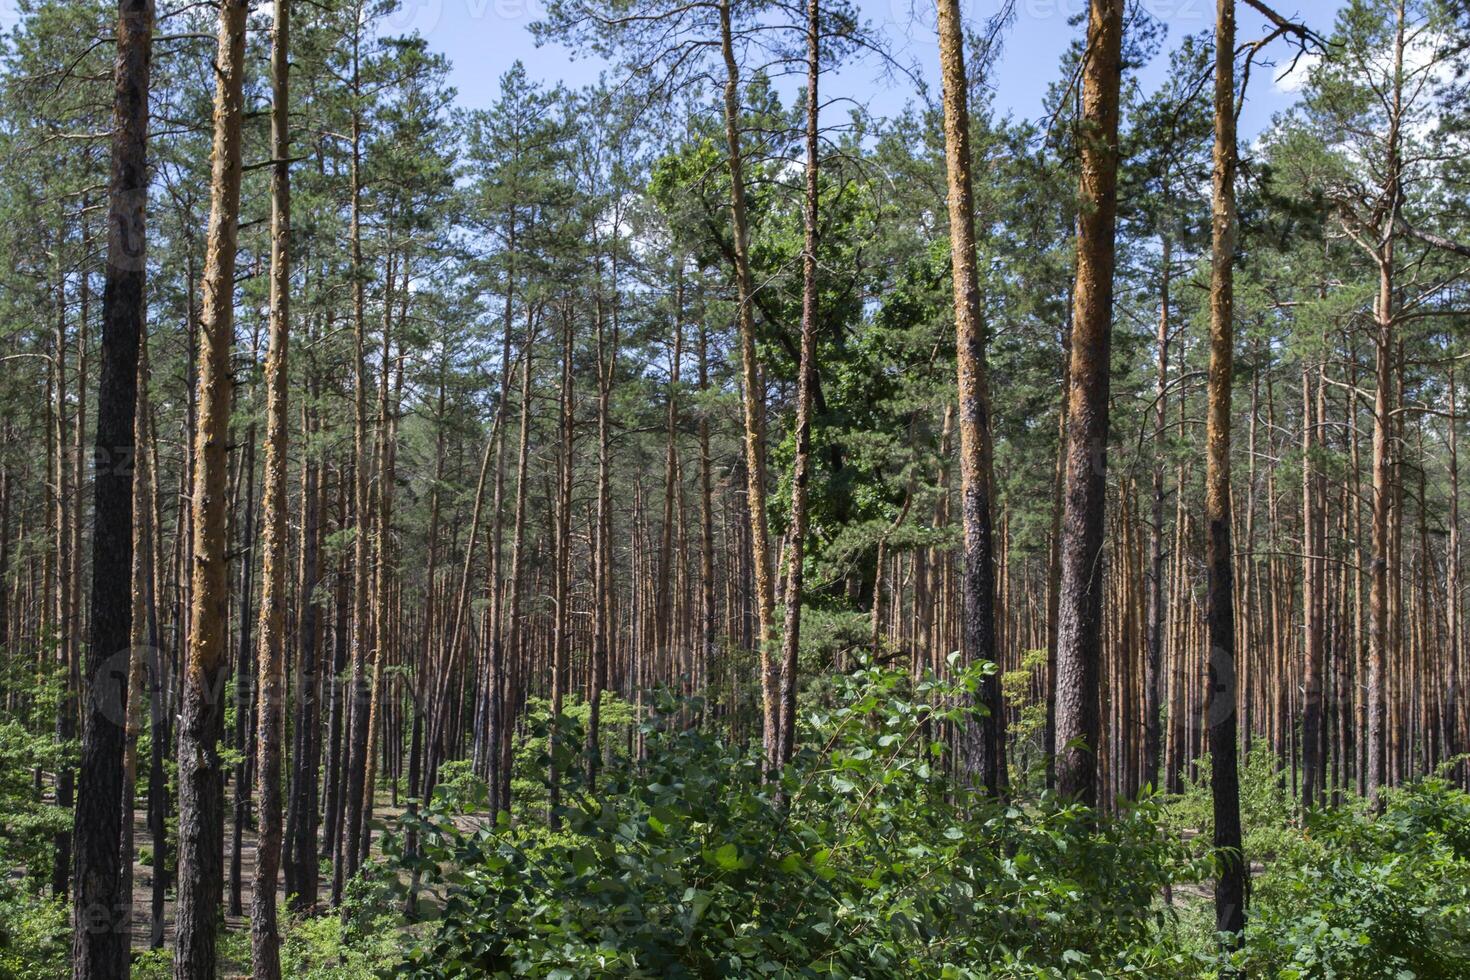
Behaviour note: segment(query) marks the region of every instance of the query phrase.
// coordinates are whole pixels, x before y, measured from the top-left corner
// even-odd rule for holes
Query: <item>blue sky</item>
[[[542,10],[542,0],[404,0],[386,28],[389,34],[416,30],[453,62],[452,77],[462,106],[484,107],[494,100],[500,76],[519,58],[533,78],[576,86],[594,81],[605,65],[556,46],[536,47],[527,29]],[[1086,0],[1016,0],[1016,14],[996,76],[997,107],[1023,118],[1037,117],[1046,87],[1055,76],[1058,58],[1081,28],[1068,21],[1085,8]],[[933,40],[933,0],[857,0],[869,23],[882,32],[900,57],[916,62],[937,93],[937,50]],[[853,64],[825,84],[829,95],[855,98],[880,115],[897,112],[914,94],[907,80],[887,79],[875,62]],[[1141,0],[1144,8],[1168,27],[1170,47],[1185,35],[1213,28],[1214,0]],[[1248,103],[1242,115],[1243,136],[1255,133],[1292,100],[1291,81],[1275,83],[1276,70],[1257,70],[1253,75]],[[1329,29],[1341,0],[1277,0],[1279,13],[1302,20],[1324,34]],[[960,0],[967,22],[978,25],[996,10],[1000,0]],[[1264,18],[1241,2],[1238,31],[1242,41],[1258,37]],[[1143,71],[1141,80],[1147,89],[1157,86],[1168,66],[1163,56]],[[1276,42],[1283,68],[1291,55],[1285,42]]]
[[[385,34],[418,32],[450,59],[460,105],[473,108],[486,107],[496,98],[499,77],[517,60],[523,61],[532,77],[549,83],[563,82],[573,87],[594,82],[606,65],[557,46],[536,47],[527,28],[540,16],[545,0],[403,0],[383,28]],[[997,108],[1021,118],[1038,117],[1046,87],[1056,76],[1058,59],[1082,27],[1068,22],[1085,9],[1087,0],[1015,0],[1016,12],[996,74]],[[900,59],[916,64],[937,94],[937,55],[933,27],[933,0],[854,0],[870,24],[883,33]],[[910,82],[887,77],[873,60],[851,64],[823,83],[828,96],[857,99],[878,115],[894,114],[915,96]],[[1253,136],[1294,99],[1294,82],[1276,82],[1277,70],[1256,70],[1242,118],[1242,136]],[[1184,35],[1213,29],[1215,0],[1135,0],[1168,28],[1168,48]],[[1326,34],[1344,0],[1271,0],[1278,12]],[[1238,30],[1242,43],[1260,36],[1265,18],[1239,1]],[[978,26],[997,10],[1002,0],[960,0],[967,23]],[[1157,86],[1168,66],[1164,55],[1142,70],[1141,82],[1147,90]],[[0,0],[0,28],[9,28],[17,21],[17,0]],[[1290,47],[1279,40],[1273,47],[1283,69],[1290,58]]]

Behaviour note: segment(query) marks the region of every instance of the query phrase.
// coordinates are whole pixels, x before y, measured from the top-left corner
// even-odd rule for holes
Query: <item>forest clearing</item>
[[[516,11],[444,0],[19,0],[0,12],[0,751],[0,980],[419,978],[1470,978],[1470,742],[1459,450],[1470,340],[1470,7],[1465,0],[1220,0],[942,1],[885,11],[873,0],[552,0]]]

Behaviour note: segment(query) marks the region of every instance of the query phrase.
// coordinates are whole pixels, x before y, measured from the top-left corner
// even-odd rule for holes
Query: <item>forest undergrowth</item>
[[[1249,926],[1240,945],[1214,933],[1208,783],[1187,779],[1183,794],[1146,796],[1104,816],[1044,790],[1045,769],[1021,770],[1004,799],[972,791],[953,777],[942,729],[963,722],[984,668],[956,669],[950,681],[864,663],[804,705],[801,749],[779,774],[766,774],[759,753],[700,720],[702,702],[663,691],[638,726],[632,706],[610,697],[603,720],[610,737],[595,768],[584,751],[585,704],[573,701],[553,726],[546,703],[535,703],[517,751],[516,820],[487,812],[488,789],[468,764],[449,764],[428,808],[400,817],[376,860],[349,886],[340,915],[292,917],[284,928],[283,969],[296,978],[447,977],[935,977],[1216,977],[1460,978],[1470,975],[1470,796],[1437,775],[1388,792],[1378,816],[1355,801],[1303,814],[1294,806],[1289,773],[1264,749],[1247,753],[1242,769],[1244,847],[1253,868]],[[0,899],[0,977],[43,978],[65,969],[69,933],[64,906],[32,895],[12,879]],[[8,860],[45,859],[55,808],[36,806],[0,842]],[[21,814],[29,787],[18,759],[34,748],[8,727],[0,733],[6,806]],[[222,932],[221,958],[248,973],[248,933]],[[141,953],[134,977],[172,975],[168,950]],[[545,772],[560,771],[560,804],[549,808]]]

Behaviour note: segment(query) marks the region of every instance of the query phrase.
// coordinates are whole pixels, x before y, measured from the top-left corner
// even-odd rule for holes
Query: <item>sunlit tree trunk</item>
[[[1386,662],[1390,646],[1390,529],[1395,493],[1392,485],[1391,436],[1392,371],[1395,318],[1395,226],[1401,205],[1401,140],[1400,131],[1404,76],[1405,12],[1403,2],[1398,3],[1388,123],[1389,130],[1385,138],[1388,156],[1384,174],[1385,216],[1374,257],[1379,271],[1379,287],[1374,306],[1374,340],[1376,384],[1373,408],[1371,502],[1371,556],[1369,590],[1369,612],[1366,792],[1377,805],[1380,789],[1390,779],[1387,740],[1387,704],[1390,685]]]
[[[208,229],[200,338],[199,411],[193,486],[193,574],[188,648],[179,725],[178,762],[179,808],[179,870],[174,968],[176,980],[215,976],[217,915],[222,886],[221,849],[222,766],[217,749],[223,721],[228,575],[226,523],[229,419],[233,384],[229,365],[233,336],[233,297],[241,169],[240,131],[247,3],[243,0],[225,0],[220,4],[211,183],[211,211]]]
[[[1097,768],[1100,732],[1099,682],[1106,455],[1109,426],[1109,373],[1111,344],[1123,0],[1097,0],[1090,6],[1086,60],[1083,69],[1080,207],[1074,306],[1061,548],[1061,579],[1057,650],[1056,717],[1056,786],[1062,795],[1093,806],[1098,802]]]
[[[552,661],[552,727],[551,764],[549,784],[550,824],[554,828],[561,824],[556,810],[560,803],[560,775],[556,759],[560,721],[569,677],[570,637],[570,571],[575,412],[573,358],[573,317],[569,308],[564,314],[560,416],[560,467],[557,492],[554,585],[555,604]]]
[[[259,827],[251,909],[252,962],[257,980],[281,980],[276,894],[282,844],[282,753],[285,740],[285,608],[286,598],[287,480],[289,408],[288,346],[289,334],[290,239],[288,81],[290,0],[273,0],[271,63],[272,89],[271,130],[271,238],[269,347],[265,366],[267,410],[262,517],[262,581],[259,613],[257,762]]]
[[[352,30],[350,83],[352,102],[349,173],[349,236],[352,286],[353,355],[353,421],[354,527],[352,566],[351,676],[345,694],[347,737],[344,755],[346,773],[345,796],[342,812],[342,869],[334,869],[334,903],[340,898],[335,881],[355,875],[360,854],[365,794],[372,792],[365,784],[369,735],[369,681],[367,674],[371,662],[372,628],[370,620],[371,567],[370,562],[370,457],[368,448],[365,281],[367,275],[362,256],[362,142],[360,46],[362,29],[361,20],[354,10],[357,19]]]
[[[723,106],[728,166],[731,182],[731,206],[734,259],[742,365],[745,463],[747,482],[747,509],[751,532],[751,547],[758,632],[763,718],[763,744],[767,759],[775,758],[778,722],[778,695],[776,670],[772,655],[774,620],[773,567],[766,510],[765,391],[756,345],[754,313],[755,289],[750,266],[746,194],[740,132],[739,71],[734,48],[731,0],[719,0],[721,50],[726,72],[723,94]]]
[[[1324,770],[1322,752],[1324,644],[1321,591],[1325,585],[1325,573],[1320,556],[1325,543],[1318,534],[1320,501],[1316,497],[1316,480],[1313,472],[1315,447],[1313,411],[1314,407],[1309,366],[1304,358],[1302,368],[1302,549],[1304,641],[1303,674],[1302,753],[1302,801],[1304,808],[1311,809],[1318,801],[1318,794],[1322,791]]]
[[[983,679],[976,699],[984,714],[967,725],[963,734],[963,763],[970,780],[994,793],[1005,783],[1004,709],[1000,695],[995,613],[995,561],[993,553],[993,451],[987,359],[987,327],[982,318],[975,240],[967,77],[964,59],[964,31],[958,0],[939,0],[937,21],[943,82],[945,147],[953,296],[956,323],[961,485],[961,515],[963,527],[962,640],[966,661],[996,663],[997,671]]]
[[[780,666],[779,715],[775,761],[782,766],[792,760],[796,731],[796,696],[805,542],[807,531],[807,491],[810,474],[812,396],[816,372],[817,271],[819,168],[818,143],[819,136],[820,0],[806,0],[807,69],[805,151],[806,155],[803,209],[803,274],[801,335],[795,427],[795,449],[792,466],[792,491],[785,594],[785,629]]]

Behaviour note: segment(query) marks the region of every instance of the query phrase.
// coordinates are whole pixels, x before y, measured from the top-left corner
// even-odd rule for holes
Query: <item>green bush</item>
[[[453,799],[459,802],[462,813],[484,808],[488,802],[488,785],[474,770],[471,760],[451,760],[440,765],[437,786],[446,799]]]
[[[1313,813],[1294,847],[1273,862],[1256,882],[1245,951],[1239,958],[1253,976],[1456,980],[1470,976],[1470,796],[1439,779],[1427,779],[1400,790],[1385,790],[1385,812],[1375,819],[1356,808]]]
[[[45,897],[42,892],[54,856],[54,836],[71,830],[71,815],[67,810],[42,801],[35,793],[32,781],[32,767],[40,766],[51,771],[71,763],[76,743],[58,743],[49,734],[35,735],[15,720],[0,720],[0,980],[47,980],[69,972],[70,933],[67,900]]]
[[[75,763],[76,745],[74,741],[59,743],[49,734],[40,735],[29,732],[16,720],[0,720],[0,869],[25,868],[37,882],[48,873],[52,862],[55,834],[71,831],[71,812],[39,799],[32,782],[33,766],[53,773]]]
[[[1288,773],[1283,771],[1278,758],[1264,739],[1257,739],[1239,761],[1240,800],[1243,837],[1242,845],[1248,861],[1268,862],[1293,846],[1299,835],[1294,808],[1296,803],[1287,789]],[[1213,833],[1213,798],[1210,786],[1211,758],[1207,752],[1197,760],[1194,779],[1185,773],[1183,792],[1164,803],[1165,824],[1173,835],[1192,838],[1196,856],[1206,858]]]
[[[12,888],[0,878],[0,980],[53,980],[70,972],[70,949],[69,902],[65,899],[55,899]]]
[[[131,967],[131,980],[172,980],[173,972],[171,950],[167,947],[157,949],[152,949],[135,952]]]
[[[550,732],[551,702],[548,698],[528,697],[525,707],[526,736],[518,742],[512,763],[511,793],[518,805],[544,811],[549,799],[546,777],[546,766]],[[599,706],[601,748],[604,754],[625,743],[628,732],[636,729],[637,706],[619,697],[615,692],[604,691]],[[576,693],[565,697],[560,740],[568,750],[567,755],[576,755],[585,748],[585,727],[590,716],[590,703]],[[571,761],[575,767],[585,766],[587,759],[579,757]]]
[[[282,975],[298,980],[366,980],[393,975],[393,965],[402,958],[404,937],[402,921],[392,900],[392,887],[381,878],[357,877],[347,884],[340,913],[317,917],[291,916],[284,921],[281,955]]]
[[[646,759],[614,759],[589,786],[577,762],[576,720],[564,717],[560,767],[565,776],[559,830],[533,823],[466,828],[452,817],[463,805],[448,788],[418,818],[422,852],[412,861],[399,854],[400,871],[417,871],[438,911],[399,970],[418,977],[637,977],[792,976],[949,977],[1147,974],[1182,972],[1186,961],[1156,900],[1181,855],[1158,831],[1156,806],[1146,802],[1111,820],[1044,798],[1034,806],[1011,806],[973,794],[943,775],[943,744],[928,737],[938,723],[964,721],[966,710],[932,706],[967,704],[981,671],[962,672],[955,684],[911,683],[906,672],[864,667],[839,681],[831,707],[810,713],[801,744],[813,746],[774,779],[764,779],[758,756],[713,732],[679,728],[686,706],[664,696],[645,725]]]

